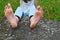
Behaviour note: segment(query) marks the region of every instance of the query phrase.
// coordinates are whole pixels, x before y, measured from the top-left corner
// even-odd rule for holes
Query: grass
[[[38,5],[39,5],[43,8],[44,12],[44,17],[42,18],[46,18],[51,20],[60,21],[60,0],[39,0],[37,1]],[[0,17],[3,17],[4,16],[4,12],[2,11],[4,11],[4,7],[7,3],[11,3],[14,13],[16,9],[19,5],[19,0],[0,0]]]

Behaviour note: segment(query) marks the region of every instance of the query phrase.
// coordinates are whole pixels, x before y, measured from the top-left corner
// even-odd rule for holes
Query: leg
[[[4,10],[5,16],[8,20],[10,23],[12,27],[12,28],[16,28],[17,26],[18,20],[19,20],[13,13],[13,11],[10,4],[9,4],[7,5],[6,5]]]
[[[36,10],[34,15],[31,17],[30,22],[31,22],[30,26],[32,29],[35,28],[40,19],[43,17],[43,11],[41,7],[39,6],[37,6],[37,10]]]
[[[16,10],[14,15],[20,17],[18,18],[22,18],[23,11],[21,7],[18,7],[17,10]]]

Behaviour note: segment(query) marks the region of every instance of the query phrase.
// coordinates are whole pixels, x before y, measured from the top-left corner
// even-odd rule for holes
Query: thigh
[[[30,8],[29,15],[29,17],[33,15],[35,15],[36,9],[36,8],[33,4]]]
[[[23,13],[23,11],[21,7],[18,7],[16,10],[14,15],[16,15],[21,18]]]

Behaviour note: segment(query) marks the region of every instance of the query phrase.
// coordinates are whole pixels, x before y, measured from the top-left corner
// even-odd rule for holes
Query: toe
[[[7,8],[7,4],[4,9],[4,13],[5,12]]]
[[[6,9],[10,8],[12,6],[8,3],[5,7],[4,10],[5,13]]]
[[[6,5],[4,11],[6,17],[7,8],[7,5]]]
[[[9,8],[11,8],[11,6],[9,2],[7,6]]]
[[[37,9],[40,10],[40,6],[37,6]]]
[[[7,9],[7,5],[6,4],[5,9]]]
[[[43,9],[41,8],[43,7],[37,6],[37,10],[39,10],[39,11]]]

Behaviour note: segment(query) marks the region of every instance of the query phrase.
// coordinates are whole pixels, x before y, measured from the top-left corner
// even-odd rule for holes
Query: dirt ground
[[[50,20],[44,19],[40,20],[35,29],[32,30],[29,25],[30,25],[30,22],[28,17],[24,17],[21,21],[20,20],[16,29],[11,28],[11,26],[9,24],[8,20],[5,20],[7,19],[3,17],[3,18],[0,19],[0,40],[60,40],[60,22]]]

